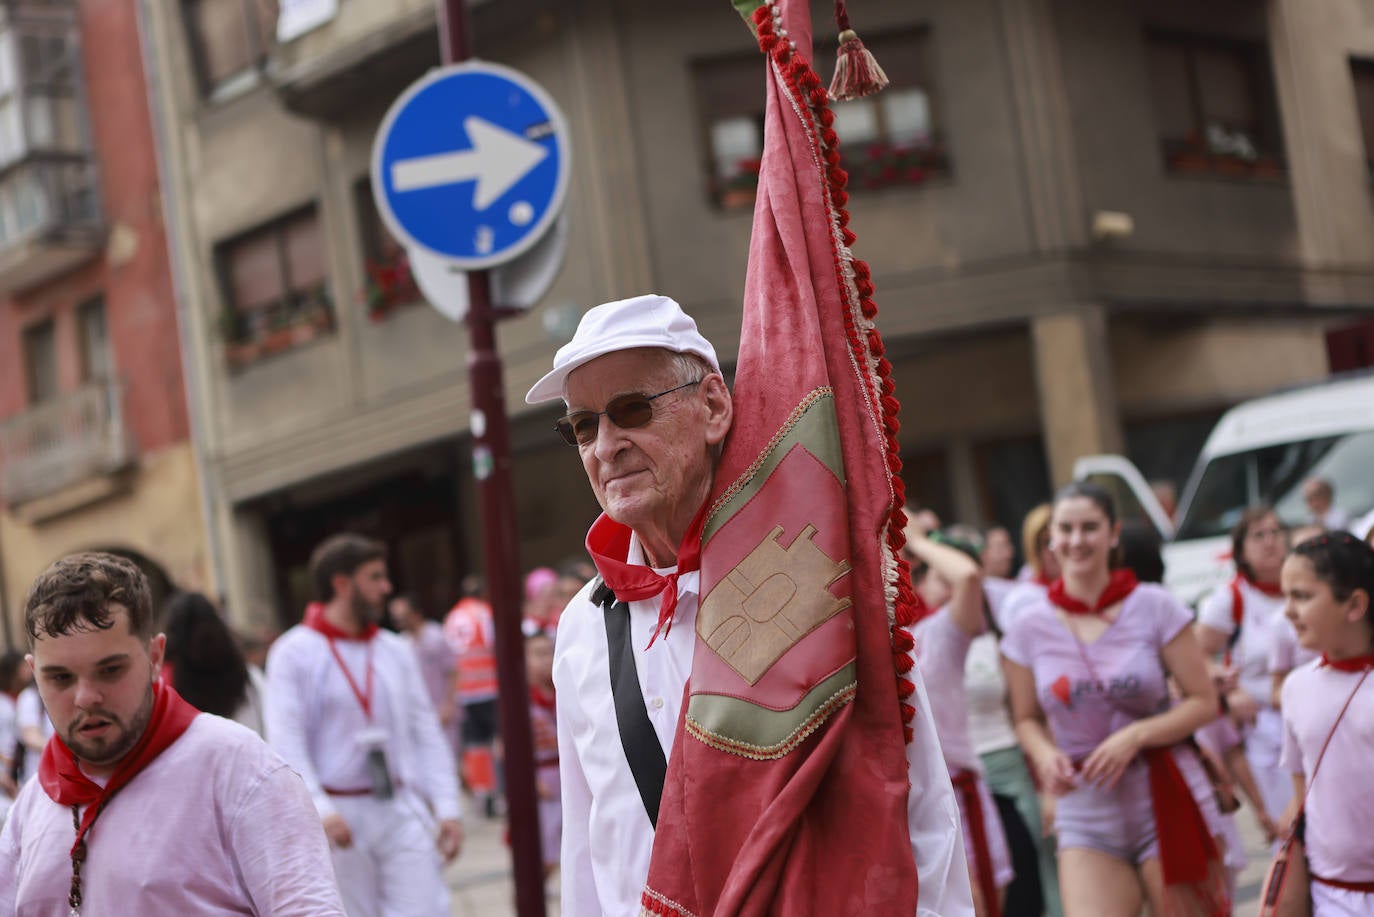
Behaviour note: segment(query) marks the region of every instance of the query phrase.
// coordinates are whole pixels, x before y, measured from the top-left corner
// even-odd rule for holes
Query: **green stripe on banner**
[[[791,710],[775,711],[736,697],[712,694],[695,694],[690,699],[686,718],[696,736],[709,744],[724,744],[729,750],[753,758],[774,758],[786,754],[823,722],[827,715],[851,697],[856,680],[856,663],[850,662],[812,689]]]
[[[772,472],[794,446],[800,445],[826,466],[844,486],[845,478],[833,393],[828,387],[814,391],[798,406],[774,438],[771,447],[720,497],[712,508],[703,527],[702,541],[703,547],[730,518],[757,493]]]
[[[752,31],[754,31],[754,24],[752,20],[752,16],[757,9],[766,4],[761,0],[731,0],[732,5]]]

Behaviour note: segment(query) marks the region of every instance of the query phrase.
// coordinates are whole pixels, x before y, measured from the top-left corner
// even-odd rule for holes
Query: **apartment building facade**
[[[1008,521],[1066,477],[1077,454],[1124,450],[1156,477],[1178,477],[1215,416],[1235,401],[1362,362],[1374,294],[1374,11],[1355,0],[1222,0],[1202,5],[1179,0],[871,0],[852,9],[857,28],[893,78],[884,95],[838,106],[859,253],[872,264],[904,418],[902,434],[911,491],[952,518]],[[243,621],[287,623],[300,614],[309,548],[340,527],[368,531],[391,544],[394,578],[436,610],[453,600],[462,574],[482,567],[467,444],[466,332],[423,305],[372,205],[367,176],[373,136],[388,104],[439,59],[433,0],[365,0],[281,5],[281,13],[319,12],[305,28],[257,0],[141,0],[179,263],[187,266],[181,312],[201,428],[209,522],[220,549],[231,614]],[[616,0],[485,0],[471,10],[477,55],[521,69],[546,86],[568,116],[574,153],[567,262],[537,307],[501,325],[524,566],[553,562],[577,550],[595,510],[575,455],[552,434],[553,408],[527,409],[521,398],[585,307],[653,289],[683,301],[725,356],[736,349],[763,105],[760,55],[729,3],[645,6]],[[826,4],[815,3],[818,70],[828,70],[835,46]]]
[[[176,587],[215,588],[181,368],[176,305],[138,26],[137,0],[29,1],[0,4],[0,497],[0,599],[5,607],[3,638],[10,647],[23,647],[22,603],[34,575],[63,554],[86,549],[111,550],[134,559],[150,575],[157,600]]]

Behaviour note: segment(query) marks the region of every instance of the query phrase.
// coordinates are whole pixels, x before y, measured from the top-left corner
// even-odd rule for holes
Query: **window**
[[[195,57],[202,89],[207,95],[252,82],[266,63],[274,42],[278,5],[277,0],[187,0],[184,6],[191,47]]]
[[[51,318],[24,328],[22,336],[28,399],[30,405],[37,405],[55,398],[58,393],[58,379],[55,324]]]
[[[1351,59],[1351,67],[1360,124],[1363,139],[1366,161],[1371,180],[1374,180],[1374,60]]]
[[[1205,173],[1258,177],[1281,177],[1284,171],[1278,114],[1265,45],[1258,42],[1231,41],[1170,33],[1149,33],[1147,40],[1149,71],[1165,166],[1173,173]]]
[[[919,183],[934,175],[948,174],[950,166],[938,127],[927,28],[865,36],[865,43],[889,76],[890,86],[872,97],[833,104],[835,127],[841,141],[842,164],[850,176],[850,191]],[[765,62],[761,56],[752,54],[698,61],[692,68],[704,138],[709,191],[715,204],[726,209],[750,205],[756,191],[763,140],[764,103],[762,87]],[[835,47],[819,48],[815,66],[824,79],[833,72]]]
[[[328,292],[323,240],[316,209],[312,206],[219,246],[217,255],[224,286],[225,307],[221,317],[221,333],[227,345],[230,365],[241,365],[306,342],[333,328],[333,317]]]
[[[77,318],[83,381],[88,383],[109,381],[113,375],[113,364],[108,336],[105,305],[102,297],[81,304],[77,310]]]
[[[412,274],[406,250],[391,234],[378,212],[373,195],[371,180],[363,177],[355,187],[355,204],[358,217],[366,277],[364,297],[369,316],[374,322],[384,321],[390,313],[401,307],[424,302],[423,296]]]

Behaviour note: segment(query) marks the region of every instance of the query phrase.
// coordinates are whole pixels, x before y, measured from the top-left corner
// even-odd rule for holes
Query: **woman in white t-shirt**
[[[930,698],[930,707],[943,756],[956,790],[976,913],[980,915],[1000,915],[1006,887],[1014,877],[1010,855],[1000,817],[982,774],[982,765],[971,745],[963,675],[971,641],[986,628],[980,565],[970,553],[936,541],[914,522],[907,525],[904,555],[912,567],[912,581],[924,605],[924,616],[910,628],[915,645],[913,653]]]
[[[1288,546],[1287,533],[1274,511],[1265,505],[1246,509],[1231,533],[1236,576],[1209,595],[1200,605],[1196,630],[1199,642],[1207,655],[1221,654],[1228,673],[1235,673],[1236,685],[1224,697],[1231,718],[1242,731],[1247,759],[1264,798],[1268,816],[1276,822],[1291,796],[1291,783],[1279,762],[1282,736],[1281,715],[1272,702],[1271,654],[1278,629],[1283,626],[1282,613],[1284,601],[1278,578]]]

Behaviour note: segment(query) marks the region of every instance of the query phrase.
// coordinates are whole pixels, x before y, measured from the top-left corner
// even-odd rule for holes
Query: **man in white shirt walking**
[[[227,719],[200,713],[159,678],[166,637],[153,633],[151,599],[145,575],[124,558],[94,553],[66,557],[41,574],[28,595],[25,617],[40,694],[57,732],[43,749],[37,777],[22,789],[0,836],[0,915],[136,914],[140,917],[183,917],[194,914],[251,914],[266,917],[343,917],[323,832],[300,778],[253,732]]]
[[[463,837],[454,762],[420,674],[416,656],[404,638],[377,628],[391,586],[387,576],[385,545],[371,539],[348,534],[330,537],[313,553],[309,570],[320,602],[308,606],[304,621],[277,640],[268,656],[267,739],[301,775],[311,793],[329,839],[345,907],[350,917],[428,917],[449,912],[449,894],[442,875],[443,864],[457,856]]]

